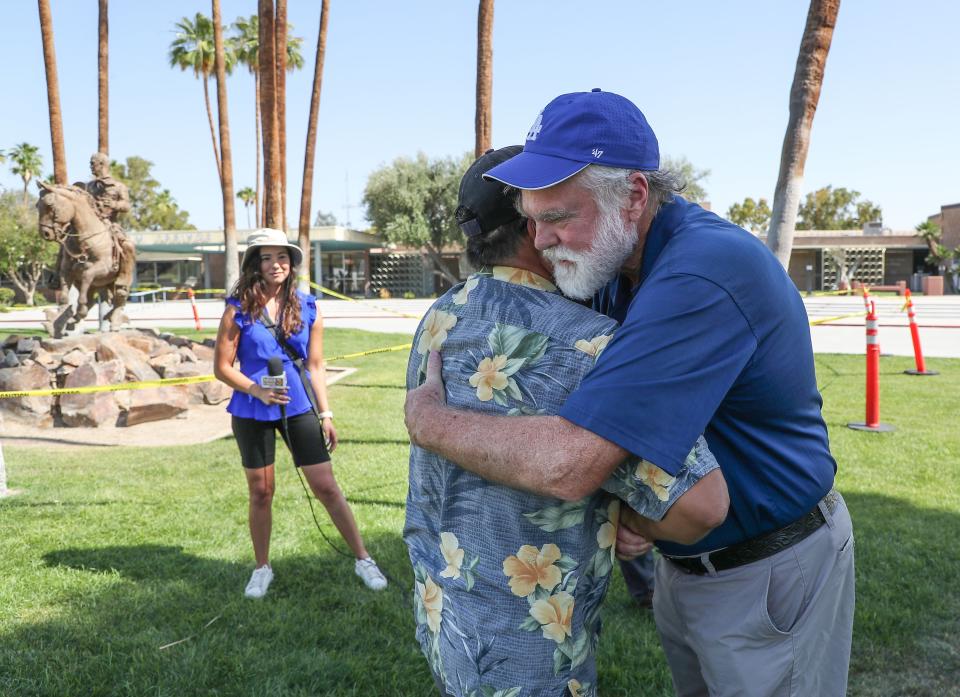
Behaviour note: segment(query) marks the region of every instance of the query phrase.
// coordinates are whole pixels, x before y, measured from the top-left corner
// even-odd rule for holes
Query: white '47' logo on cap
[[[538,135],[542,128],[542,120],[543,112],[541,111],[538,115],[535,121],[529,130],[525,140],[535,141]]]

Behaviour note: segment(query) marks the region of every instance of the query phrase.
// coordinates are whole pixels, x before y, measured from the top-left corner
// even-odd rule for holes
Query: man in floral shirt
[[[412,446],[405,538],[414,569],[417,636],[442,694],[461,696],[596,695],[595,653],[600,629],[599,612],[612,567],[621,498],[639,513],[664,525],[693,525],[702,535],[726,515],[726,489],[712,456],[701,438],[675,478],[641,459],[628,460],[616,470],[601,491],[571,502],[493,484],[424,449]],[[508,415],[555,414],[610,341],[617,323],[559,295],[534,247],[526,225],[498,185],[481,180],[483,172],[517,153],[519,146],[488,153],[472,165],[462,180],[457,218],[467,237],[467,258],[481,270],[436,301],[418,328],[408,367],[408,390],[423,382],[429,351],[443,349],[443,371],[449,403],[462,408]]]

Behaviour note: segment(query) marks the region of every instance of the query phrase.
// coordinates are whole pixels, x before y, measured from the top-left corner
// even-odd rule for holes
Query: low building
[[[225,281],[223,230],[179,230],[175,231],[133,231],[129,233],[137,247],[137,258],[135,287],[161,286],[191,286],[197,288],[223,288]],[[312,281],[347,295],[363,295],[369,288],[370,251],[384,246],[380,236],[339,226],[324,226],[310,229],[310,275]],[[237,230],[239,253],[243,253],[249,230]],[[290,231],[287,236],[292,240],[296,240],[296,232]]]

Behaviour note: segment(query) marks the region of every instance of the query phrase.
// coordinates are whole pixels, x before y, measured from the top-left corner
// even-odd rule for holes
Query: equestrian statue
[[[41,190],[38,204],[40,234],[44,239],[59,242],[58,272],[60,280],[59,308],[49,312],[46,328],[55,338],[78,329],[98,293],[101,300],[113,306],[103,319],[109,320],[112,331],[128,320],[121,308],[125,305],[133,278],[135,263],[135,247],[118,222],[120,216],[131,209],[127,186],[110,176],[108,156],[98,152],[91,157],[90,165],[93,178],[90,182],[64,186],[37,182]],[[77,290],[76,309],[68,299],[71,287]]]

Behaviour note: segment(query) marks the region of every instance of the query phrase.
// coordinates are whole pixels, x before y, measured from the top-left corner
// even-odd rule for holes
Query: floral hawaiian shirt
[[[493,484],[424,449],[412,446],[404,533],[415,575],[414,602],[418,640],[437,681],[456,697],[511,697],[570,694],[576,697],[596,696],[595,654],[601,623],[599,612],[614,563],[614,546],[621,498],[646,517],[660,520],[676,498],[717,465],[701,437],[676,478],[638,457],[623,462],[599,491],[573,503]],[[407,372],[408,390],[422,383],[429,350],[442,350],[446,399],[451,406],[507,415],[555,414],[614,335],[616,322],[563,297],[550,282],[531,272],[499,265],[480,271],[436,301],[417,330]]]

